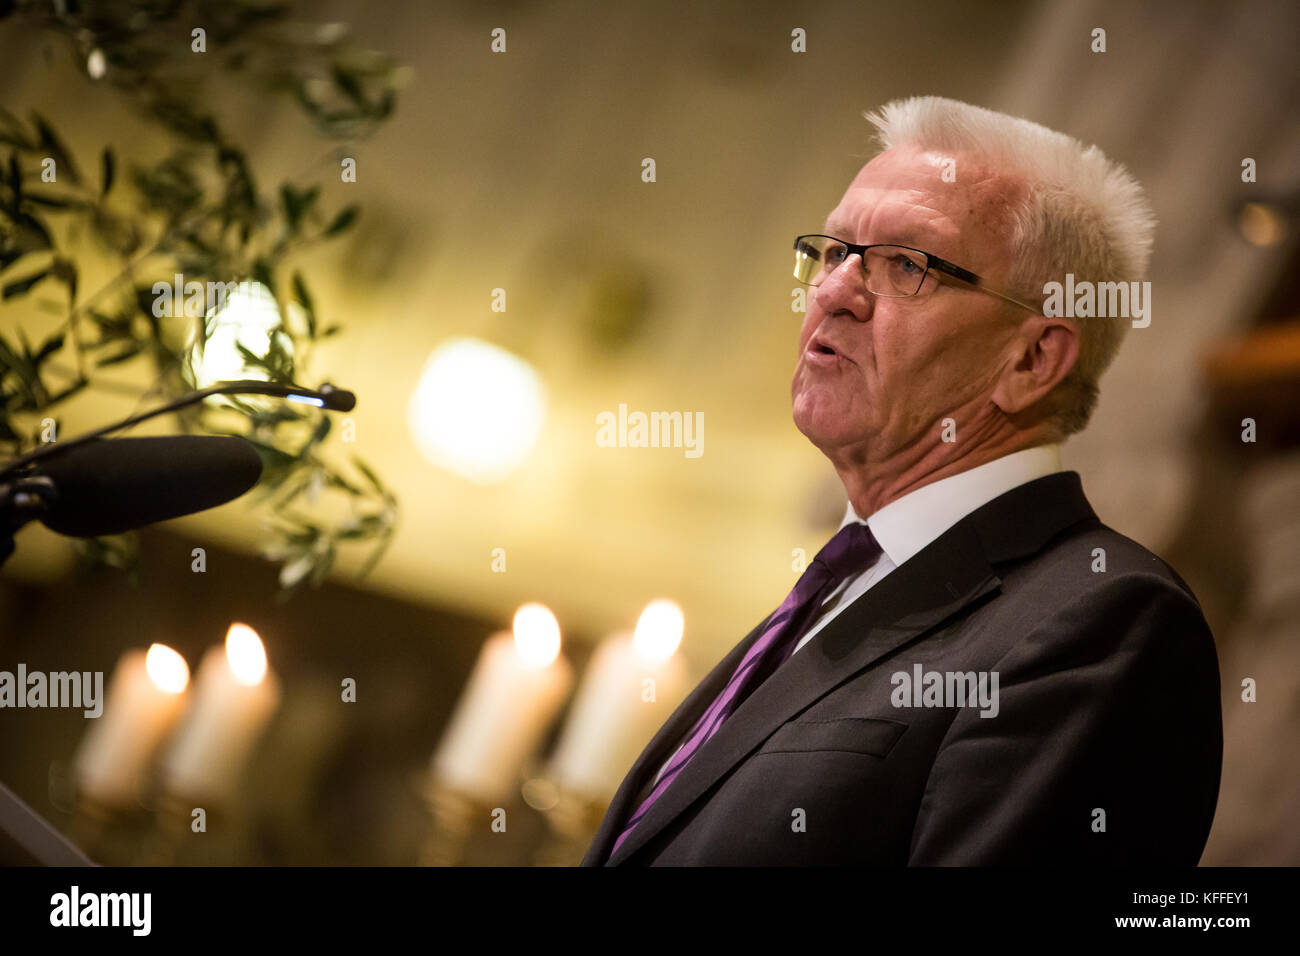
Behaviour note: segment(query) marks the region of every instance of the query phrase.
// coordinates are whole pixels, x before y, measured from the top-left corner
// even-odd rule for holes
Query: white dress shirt
[[[827,596],[812,625],[796,646],[795,654],[830,623],[835,617],[883,578],[923,549],[960,520],[991,500],[1023,484],[1062,470],[1059,444],[1048,444],[1020,450],[968,470],[928,484],[889,503],[864,520],[857,515],[850,502],[840,528],[855,522],[866,523],[882,548],[882,554],[872,566],[843,582]],[[656,783],[671,761],[671,756],[656,774]]]

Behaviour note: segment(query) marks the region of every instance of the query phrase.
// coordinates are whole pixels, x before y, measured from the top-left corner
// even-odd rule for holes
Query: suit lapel
[[[1077,472],[1060,472],[1022,485],[977,509],[867,591],[762,683],[700,748],[607,863],[617,866],[647,843],[782,725],[834,688],[893,651],[914,640],[1000,587],[1000,581],[991,564],[1037,552],[1051,537],[1075,522],[1096,517],[1083,495]],[[584,862],[603,860],[634,807],[629,806],[645,779],[667,757],[666,748],[678,742],[701,711],[715,698],[761,630],[762,624],[731,651],[673,714],[627,775]]]

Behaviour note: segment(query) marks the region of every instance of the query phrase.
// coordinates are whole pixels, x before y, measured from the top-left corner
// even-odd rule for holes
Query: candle
[[[499,632],[486,641],[432,761],[432,773],[437,781],[492,806],[503,800],[517,783],[521,767],[558,711],[572,683],[572,668],[560,654],[560,630],[553,614],[541,604],[526,604],[515,613],[512,632]]]
[[[162,739],[180,713],[189,679],[189,668],[182,656],[166,645],[154,643],[147,651],[141,648],[129,650],[119,658],[110,681],[103,714],[95,720],[74,757],[73,771],[79,794],[105,805],[118,806],[130,804],[136,796],[139,778]]]
[[[685,686],[685,664],[677,651],[685,624],[680,608],[672,601],[658,600],[645,607],[634,634],[623,632],[612,635],[598,646],[588,667],[550,763],[549,774],[563,789],[599,802],[610,800],[640,753],[677,704]]]
[[[227,800],[231,795],[250,750],[279,703],[279,681],[269,667],[262,642],[252,627],[236,622],[229,628],[224,647],[212,647],[205,653],[196,678],[193,698],[163,763],[164,783],[171,793],[197,799]]]

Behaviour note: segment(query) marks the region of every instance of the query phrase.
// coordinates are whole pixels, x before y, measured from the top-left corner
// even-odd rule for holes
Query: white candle
[[[625,632],[610,636],[598,646],[589,664],[551,760],[548,775],[562,788],[596,801],[610,800],[639,754],[673,710],[685,688],[686,667],[678,650],[684,623],[680,609],[671,601],[654,601],[643,611],[635,635]]]
[[[111,678],[102,715],[94,720],[74,758],[73,770],[79,793],[105,805],[118,806],[128,805],[136,798],[139,779],[163,737],[172,726],[184,703],[190,671],[183,657],[166,645],[155,643],[148,650],[132,649],[120,656]]]
[[[529,756],[559,709],[572,683],[572,666],[559,655],[560,635],[553,613],[539,604],[523,605],[515,615],[513,632],[499,632],[486,641],[432,761],[432,773],[438,781],[490,805],[498,804],[516,786],[524,760]]]
[[[206,652],[197,674],[192,702],[185,714],[163,764],[164,785],[171,793],[197,799],[224,801],[232,795],[249,752],[280,701],[279,682],[267,663],[264,647],[255,630],[237,622],[230,627],[224,647],[212,647]]]

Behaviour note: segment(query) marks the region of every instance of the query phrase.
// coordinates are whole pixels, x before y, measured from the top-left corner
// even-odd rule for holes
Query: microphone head
[[[55,532],[74,537],[109,535],[211,508],[237,498],[255,485],[262,473],[262,460],[252,445],[237,436],[176,436],[97,439],[38,463],[36,473],[51,478],[58,494],[40,521]]]
[[[327,383],[322,385],[318,392],[322,398],[326,409],[334,411],[345,412],[353,411],[356,404],[356,398],[353,392],[337,388]]]

